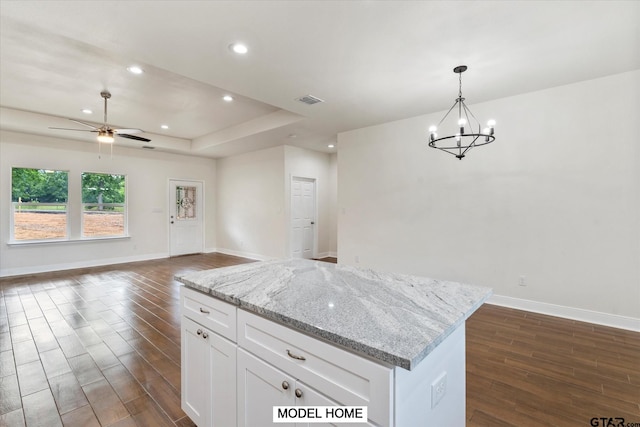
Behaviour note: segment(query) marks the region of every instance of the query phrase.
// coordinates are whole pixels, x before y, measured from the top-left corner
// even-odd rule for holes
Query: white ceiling
[[[0,124],[2,128],[94,142],[95,133],[52,131],[48,127],[78,127],[65,118],[102,122],[101,89],[110,90],[109,125],[141,128],[157,149],[200,156],[221,157],[281,144],[287,144],[328,152],[338,132],[448,109],[457,94],[457,77],[451,70],[460,63],[470,66],[463,78],[463,93],[471,104],[640,68],[640,1],[632,1],[134,1],[1,1],[0,8]],[[227,46],[241,40],[251,49],[244,57],[233,54]],[[295,100],[309,93],[327,102],[310,106]],[[130,74],[125,68],[136,63],[146,71],[140,76]],[[116,144],[142,147],[143,143],[118,138]],[[220,99],[226,93],[236,97],[231,104]],[[91,108],[95,114],[86,117],[80,109]],[[162,123],[171,126],[168,130],[159,129]]]

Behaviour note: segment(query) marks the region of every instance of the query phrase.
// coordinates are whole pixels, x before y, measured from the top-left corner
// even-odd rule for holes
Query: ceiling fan
[[[100,94],[103,99],[104,97],[104,124],[100,127],[95,127],[94,125],[73,119],[68,119],[74,122],[90,128],[92,129],[75,129],[67,128],[50,127],[48,128],[53,129],[74,131],[93,132],[97,133],[97,141],[105,143],[114,143],[114,136],[118,136],[124,138],[146,142],[150,142],[152,140],[131,134],[144,132],[142,130],[133,128],[129,129],[118,129],[110,127],[107,123],[107,101],[111,96],[110,92],[103,90]]]

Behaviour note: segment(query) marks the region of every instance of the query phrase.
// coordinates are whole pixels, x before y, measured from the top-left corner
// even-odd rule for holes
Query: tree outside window
[[[93,173],[85,172],[82,176],[82,237],[113,237],[126,235],[126,175]]]
[[[25,168],[12,168],[12,205],[11,228],[11,239],[17,241],[34,240],[68,239],[68,171]]]

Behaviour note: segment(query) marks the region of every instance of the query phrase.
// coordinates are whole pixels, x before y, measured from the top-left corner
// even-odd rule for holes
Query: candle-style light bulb
[[[485,141],[488,142],[489,142],[489,135],[491,135],[491,129],[489,128],[484,128],[483,131],[483,135],[485,135]]]
[[[433,142],[437,137],[437,132],[436,134],[437,128],[435,125],[433,125],[429,127],[430,137],[431,141]]]
[[[460,134],[464,134],[464,127],[466,123],[466,119],[465,118],[461,118],[458,120],[458,124],[460,129]]]
[[[496,123],[496,121],[492,119],[487,122],[487,125],[490,129],[489,135],[494,135],[494,130]]]

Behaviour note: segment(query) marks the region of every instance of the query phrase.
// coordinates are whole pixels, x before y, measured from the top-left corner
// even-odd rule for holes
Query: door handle
[[[314,225],[316,223],[313,221],[311,221],[311,225]]]

